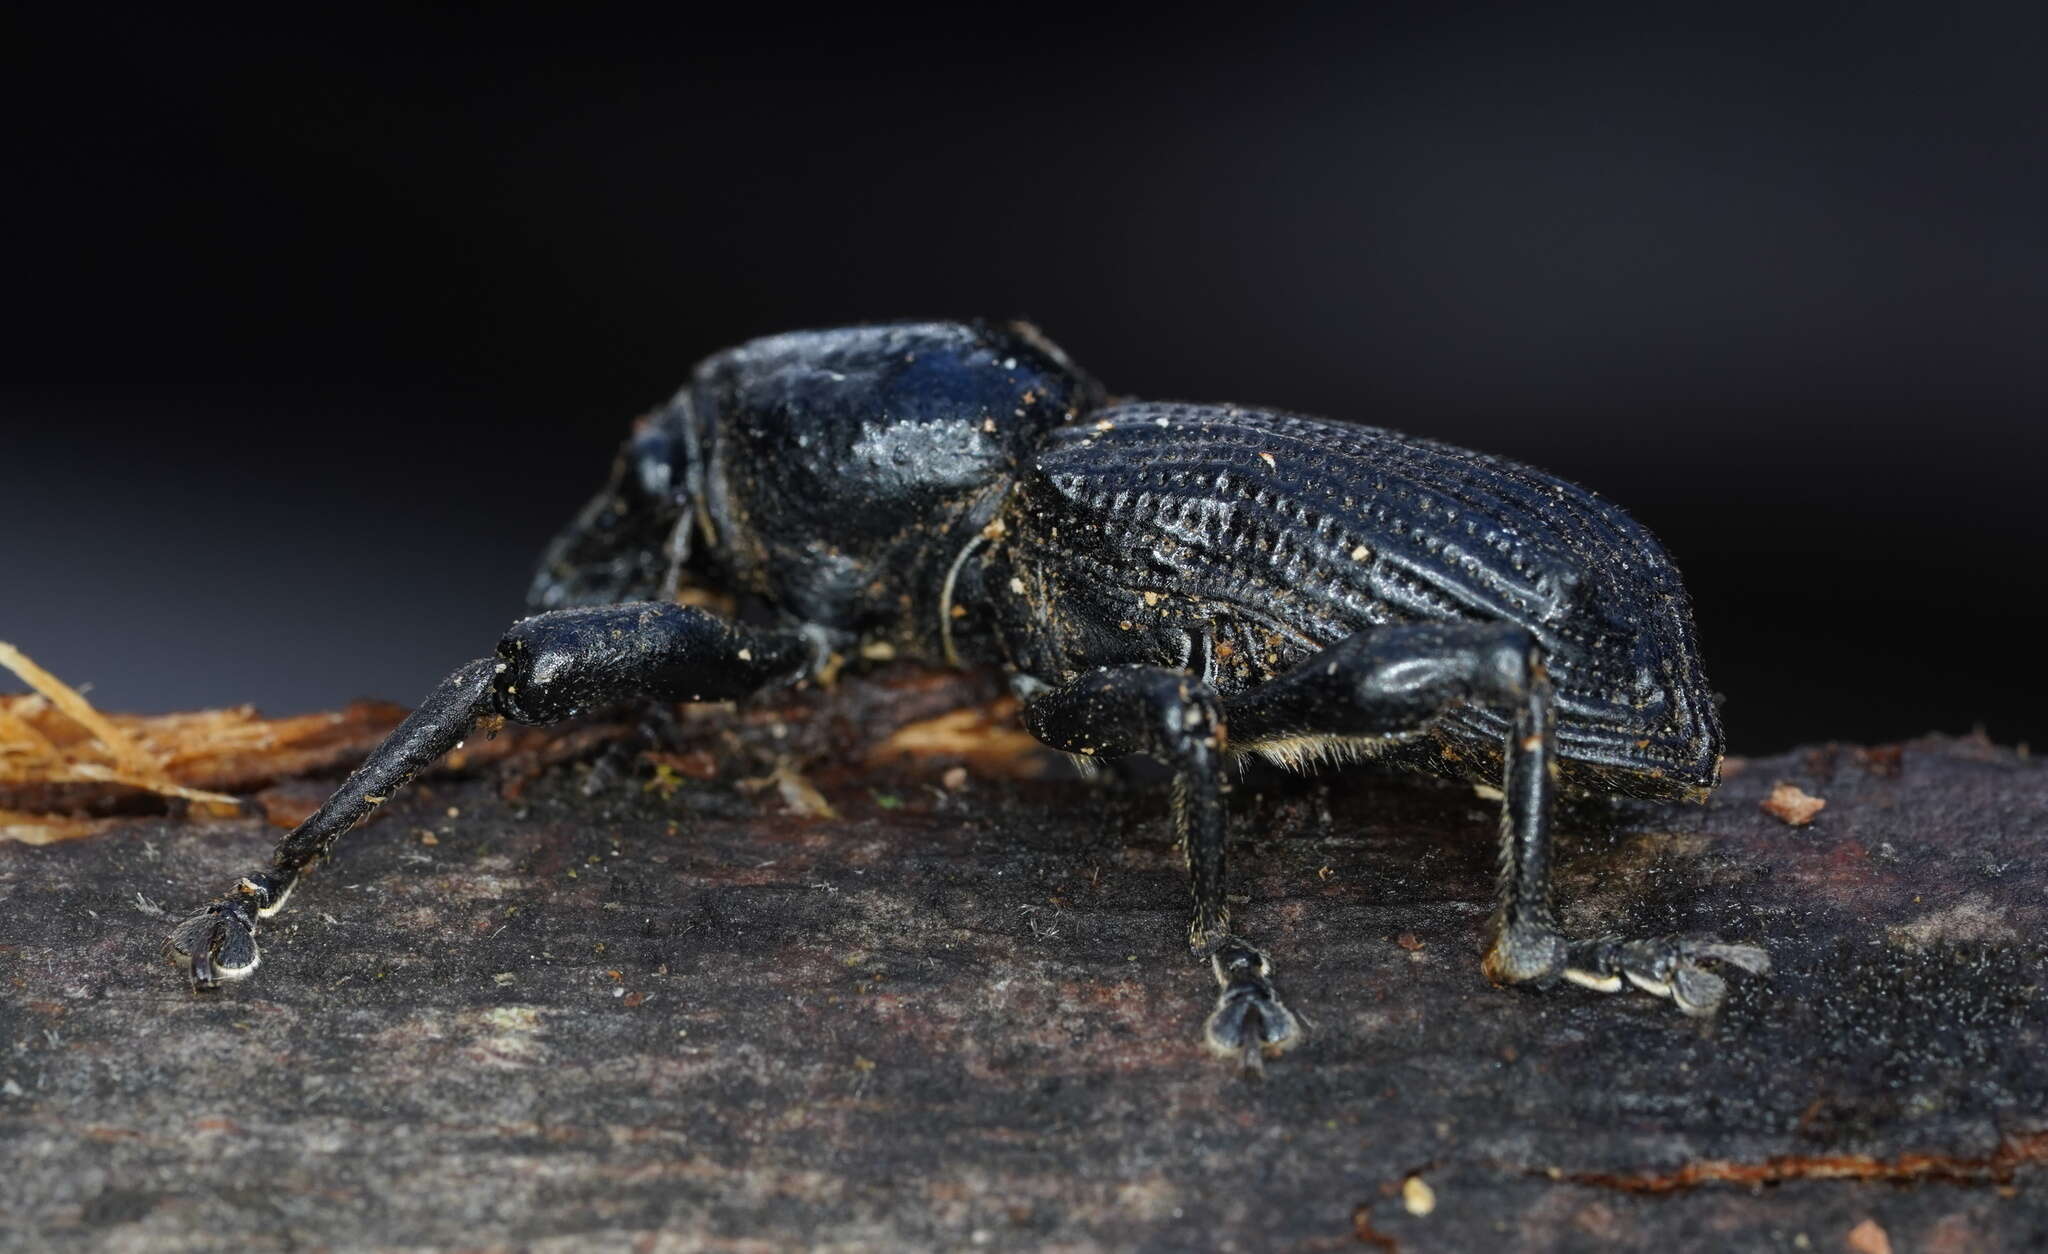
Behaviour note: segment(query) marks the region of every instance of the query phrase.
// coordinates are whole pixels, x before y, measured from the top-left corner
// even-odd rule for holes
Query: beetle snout
[[[606,485],[551,542],[544,553],[529,591],[528,605],[536,611],[654,598],[663,590],[671,565],[686,556],[679,543],[688,533],[677,529],[687,512],[685,452],[662,412],[643,420],[618,455]]]

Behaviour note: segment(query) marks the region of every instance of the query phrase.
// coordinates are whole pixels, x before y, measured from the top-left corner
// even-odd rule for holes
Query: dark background
[[[1260,402],[1394,426],[1520,457],[1597,488],[1656,529],[1686,570],[1735,752],[1986,726],[1998,740],[2043,739],[2041,577],[2048,385],[2048,178],[2040,30],[1996,11],[1789,5],[1760,17],[1548,6],[1483,12],[1424,4],[1321,17],[1176,14],[1166,23],[1035,8],[896,15],[873,7],[651,26],[514,13],[263,28],[190,14],[95,16],[91,29],[7,31],[7,326],[0,375],[0,633],[113,709],[146,711],[252,701],[281,714],[372,694],[410,701],[516,618],[534,550],[598,482],[629,417],[668,395],[698,356],[759,332],[906,315],[1029,315],[1115,389],[1147,396]]]

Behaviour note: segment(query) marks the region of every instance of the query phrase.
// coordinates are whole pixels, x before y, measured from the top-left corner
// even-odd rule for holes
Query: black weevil
[[[1087,759],[1150,754],[1174,771],[1174,816],[1194,895],[1187,942],[1223,990],[1205,1032],[1213,1050],[1250,1060],[1295,1044],[1302,1029],[1274,992],[1266,954],[1234,931],[1225,895],[1222,773],[1229,754],[1252,752],[1291,766],[1364,754],[1496,786],[1504,793],[1498,906],[1483,969],[1495,982],[1618,990],[1626,983],[1710,1014],[1726,989],[1704,960],[1767,971],[1764,950],[1694,938],[1568,940],[1557,926],[1549,889],[1550,813],[1556,789],[1699,801],[1717,784],[1722,740],[1680,577],[1652,536],[1614,506],[1571,484],[1504,459],[1383,430],[1243,407],[1105,400],[1101,389],[1030,325],[914,323],[797,333],[755,341],[708,358],[672,402],[639,422],[606,487],[547,550],[529,596],[535,613],[441,683],[320,809],[279,842],[271,864],[174,929],[170,945],[200,990],[256,970],[255,930],[340,836],[485,719],[544,724],[619,700],[728,701],[807,679],[834,653],[884,641],[902,655],[963,666],[1002,666],[1025,701],[1024,723],[1045,744]],[[684,581],[751,595],[776,611],[775,626],[742,626],[675,600]]]

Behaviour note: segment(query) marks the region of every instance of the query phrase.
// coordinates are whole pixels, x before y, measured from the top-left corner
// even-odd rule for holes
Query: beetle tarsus
[[[1215,1007],[1205,1026],[1205,1041],[1212,1052],[1223,1058],[1240,1062],[1249,1070],[1257,1070],[1262,1057],[1275,1057],[1299,1043],[1303,1035],[1300,1022],[1279,998],[1270,979],[1270,964],[1264,952],[1238,937],[1228,937],[1211,956],[1212,969],[1220,990]]]
[[[260,963],[260,949],[256,942],[253,913],[245,902],[228,896],[184,920],[171,933],[166,943],[174,961],[185,965],[194,991],[216,991],[223,982],[246,978]]]
[[[256,920],[272,916],[286,904],[296,880],[261,871],[242,878],[223,897],[178,924],[167,939],[167,948],[174,962],[185,964],[195,991],[214,991],[224,982],[246,978],[255,971],[260,962],[260,948],[255,940]]]
[[[1571,943],[1561,974],[1567,982],[1603,992],[1618,992],[1632,988],[1671,1000],[1680,1011],[1693,1016],[1710,1016],[1718,1009],[1726,994],[1726,981],[1700,964],[1710,961],[1726,963],[1755,975],[1769,975],[1769,953],[1758,946],[1725,943],[1714,938],[1673,936],[1632,940],[1610,937]]]

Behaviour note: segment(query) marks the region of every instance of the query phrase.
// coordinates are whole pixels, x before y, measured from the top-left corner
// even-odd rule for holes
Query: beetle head
[[[671,590],[672,567],[686,556],[690,530],[689,507],[688,396],[683,394],[668,406],[640,418],[615,460],[607,484],[548,545],[529,591],[529,607],[537,611],[653,598]]]
[[[932,560],[946,562],[1019,471],[1046,432],[1099,402],[1099,391],[1055,346],[1026,324],[907,323],[790,334],[754,341],[710,358],[699,368],[691,390],[702,520],[718,565],[739,588],[759,594],[808,621],[855,629],[894,609]]]

